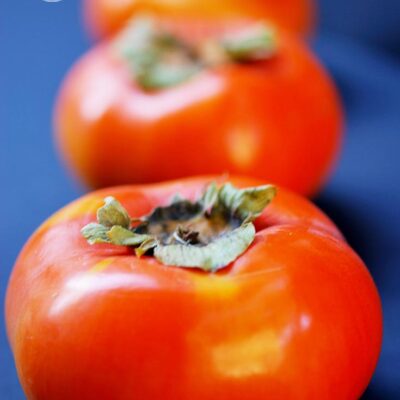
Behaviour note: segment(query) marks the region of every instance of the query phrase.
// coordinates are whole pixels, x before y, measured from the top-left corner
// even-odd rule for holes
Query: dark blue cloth
[[[347,2],[324,0],[322,4],[322,15],[326,28],[313,45],[317,52],[335,76],[347,109],[347,129],[343,152],[339,165],[330,183],[316,201],[333,218],[368,265],[382,295],[385,323],[385,334],[382,355],[375,375],[364,399],[400,399],[400,248],[400,187],[399,183],[400,161],[400,67],[394,57],[335,33],[326,33],[339,29],[340,13]],[[58,159],[51,140],[51,112],[58,86],[65,72],[88,45],[81,27],[78,1],[64,0],[58,3],[50,3],[39,0],[0,0],[0,176],[1,180],[0,271],[0,293],[3,300],[9,274],[19,250],[36,227],[53,212],[84,192],[66,173]],[[19,386],[5,334],[3,316],[0,320],[0,399],[24,399]],[[378,42],[374,31],[364,35],[362,29],[355,34]],[[357,0],[359,10],[372,2]],[[344,32],[351,33],[350,23],[346,22]],[[388,0],[379,4],[397,4]],[[389,21],[394,16],[387,10]]]
[[[339,32],[364,41],[372,45],[387,50],[400,57],[400,0],[319,0],[320,28],[325,31]]]

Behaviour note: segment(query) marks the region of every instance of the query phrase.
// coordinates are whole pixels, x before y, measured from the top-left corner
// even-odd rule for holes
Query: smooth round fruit
[[[339,99],[331,79],[305,46],[292,37],[279,33],[277,37],[277,50],[273,57],[255,62],[240,63],[230,62],[214,67],[206,68],[191,78],[177,85],[153,91],[144,90],[135,80],[127,63],[116,50],[115,41],[108,42],[94,48],[75,65],[64,82],[58,100],[55,115],[56,140],[63,157],[72,170],[84,183],[94,188],[133,183],[146,183],[202,174],[229,173],[252,176],[284,186],[305,195],[315,194],[325,182],[337,157],[341,141],[343,115]],[[207,31],[203,30],[189,35],[192,41],[199,42]]]
[[[355,400],[359,398],[370,380],[379,355],[382,333],[382,318],[379,297],[370,275],[361,260],[345,242],[334,224],[320,211],[305,199],[280,188],[276,197],[255,222],[257,233],[253,244],[229,266],[215,273],[162,265],[151,256],[137,258],[131,248],[104,244],[89,245],[80,233],[82,227],[96,219],[95,212],[102,205],[104,196],[113,196],[120,201],[132,217],[142,217],[155,207],[168,204],[176,193],[188,199],[196,199],[207,183],[213,180],[222,183],[221,178],[200,178],[147,186],[130,186],[106,189],[85,196],[59,211],[37,230],[21,252],[11,277],[6,298],[7,329],[20,380],[28,399],[53,400],[97,399],[118,400],[258,400],[262,399]],[[252,179],[231,178],[231,182],[240,188],[260,184]]]

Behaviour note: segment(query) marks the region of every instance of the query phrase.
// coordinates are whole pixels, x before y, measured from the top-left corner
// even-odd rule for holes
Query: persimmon
[[[362,261],[346,243],[335,225],[309,201],[285,190],[252,179],[207,177],[150,185],[109,188],[86,195],[55,214],[36,231],[21,252],[11,276],[6,299],[7,330],[21,382],[28,400],[100,400],[258,400],[262,399],[357,400],[370,380],[379,356],[382,333],[382,317],[379,297],[372,279]]]
[[[340,148],[342,129],[342,108],[334,85],[327,73],[305,46],[296,39],[264,24],[216,27],[208,25],[189,34],[180,24],[141,18],[117,37],[92,49],[72,68],[61,89],[55,113],[55,128],[57,144],[63,157],[72,170],[84,183],[94,188],[133,183],[147,183],[196,175],[228,173],[251,176],[276,183],[306,195],[315,194],[325,182],[334,164]]]

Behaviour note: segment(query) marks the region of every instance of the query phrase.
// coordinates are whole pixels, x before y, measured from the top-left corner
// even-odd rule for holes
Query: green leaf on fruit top
[[[232,63],[250,63],[268,59],[274,56],[278,49],[275,30],[265,23],[257,23],[231,33],[207,39],[194,43],[186,41],[162,27],[154,19],[144,16],[139,16],[132,20],[116,39],[115,46],[117,53],[125,62],[136,83],[144,90],[150,91],[159,90],[178,85],[190,79],[206,69],[213,68],[223,64]]]
[[[97,223],[91,223],[82,228],[82,234],[90,244],[104,243],[121,246],[129,246],[134,248],[137,256],[152,255],[164,265],[175,266],[186,268],[197,268],[207,271],[216,271],[227,266],[243,253],[253,241],[256,233],[254,225],[252,221],[259,216],[276,195],[276,188],[271,185],[267,185],[243,189],[238,189],[228,182],[219,187],[213,182],[205,188],[203,193],[197,201],[191,201],[178,196],[167,206],[156,207],[150,214],[135,220],[140,225],[132,226],[132,221],[126,209],[114,197],[107,197],[104,205],[97,212]]]

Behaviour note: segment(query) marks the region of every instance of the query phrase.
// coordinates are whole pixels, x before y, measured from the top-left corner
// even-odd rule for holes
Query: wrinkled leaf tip
[[[135,248],[135,255],[139,258],[141,258],[143,256],[144,252],[139,248]]]
[[[276,196],[277,192],[277,188],[276,186],[271,184],[266,184],[268,185],[265,185],[258,187],[258,190],[264,194],[266,198],[270,199],[271,200]]]
[[[195,246],[178,244],[163,246],[157,246],[154,250],[155,257],[163,264],[171,266],[176,266],[186,268],[197,268],[207,272],[215,272],[227,266],[237,259],[242,254],[243,254],[253,241],[255,236],[255,226],[250,222],[244,224],[230,232],[217,238],[212,242],[204,246]]]

